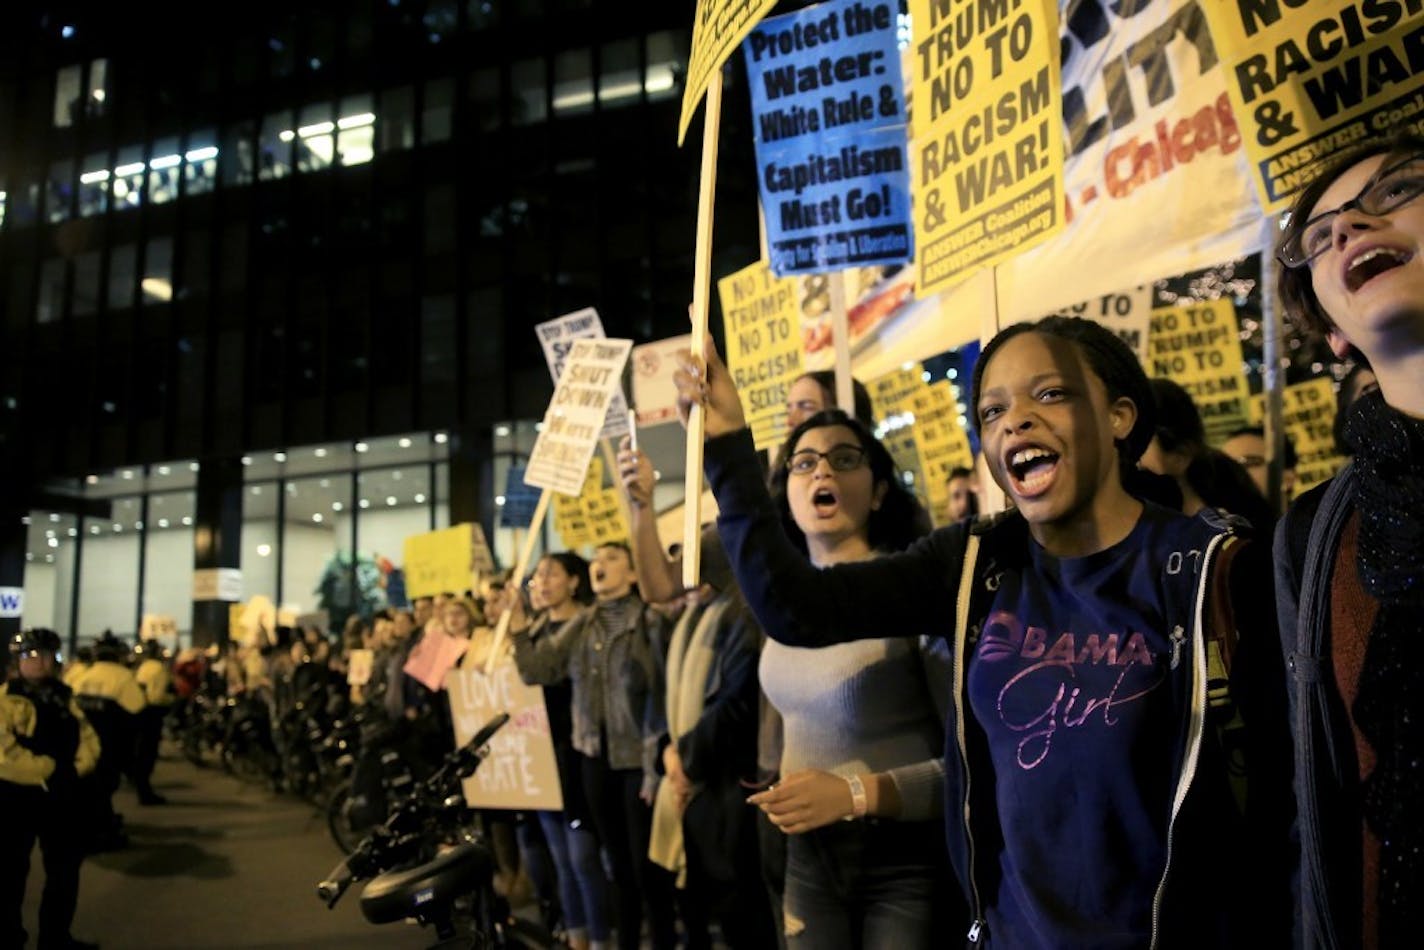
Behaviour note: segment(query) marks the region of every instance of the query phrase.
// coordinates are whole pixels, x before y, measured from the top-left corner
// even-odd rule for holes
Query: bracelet
[[[852,800],[852,814],[845,816],[843,820],[850,821],[865,817],[868,807],[866,792],[861,777],[857,774],[853,774],[845,778],[849,788]]]

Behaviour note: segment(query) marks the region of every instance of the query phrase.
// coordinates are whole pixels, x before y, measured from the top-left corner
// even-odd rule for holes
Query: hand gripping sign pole
[[[519,587],[525,574],[536,542],[540,537],[543,522],[550,502],[552,491],[546,488],[541,491],[539,499],[531,519],[528,531],[509,582],[513,589],[513,596],[521,596]],[[511,620],[511,608],[507,605],[502,612],[496,626],[493,645],[484,667],[485,675],[491,674],[501,651]]]
[[[720,66],[707,89],[696,243],[690,351],[700,359],[704,352],[708,328],[710,292],[711,247],[717,154],[723,81]],[[685,456],[682,583],[686,590],[694,590],[699,583],[703,444],[704,422],[701,406],[694,402],[689,413]]]

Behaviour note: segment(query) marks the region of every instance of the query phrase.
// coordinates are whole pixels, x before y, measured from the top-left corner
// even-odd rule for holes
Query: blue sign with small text
[[[541,494],[541,489],[524,483],[525,466],[511,466],[508,470],[503,505],[500,510],[500,527],[509,528],[522,528],[530,525]]]
[[[765,214],[771,268],[778,276],[909,262],[913,249],[903,83],[897,41],[895,0],[834,0],[790,14],[764,20],[743,43],[751,94],[759,186]]]

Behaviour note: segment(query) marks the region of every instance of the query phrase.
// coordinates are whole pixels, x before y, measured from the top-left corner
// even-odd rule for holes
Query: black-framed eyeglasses
[[[835,472],[848,472],[859,468],[866,460],[868,453],[863,447],[847,444],[837,444],[824,453],[809,449],[804,449],[794,452],[788,459],[786,465],[790,473],[798,475],[806,475],[815,471],[821,459],[826,459]]]
[[[1368,215],[1381,215],[1397,209],[1424,193],[1424,153],[1417,153],[1378,171],[1354,198],[1305,222],[1280,248],[1276,257],[1285,267],[1294,269],[1305,266],[1326,251],[1332,245],[1334,220],[1342,213],[1355,208]]]

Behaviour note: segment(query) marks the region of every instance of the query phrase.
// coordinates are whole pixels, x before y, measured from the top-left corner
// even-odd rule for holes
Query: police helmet
[[[57,656],[61,652],[62,644],[60,636],[51,629],[39,627],[25,630],[13,637],[10,644],[10,652],[18,656],[42,652],[48,652]]]

